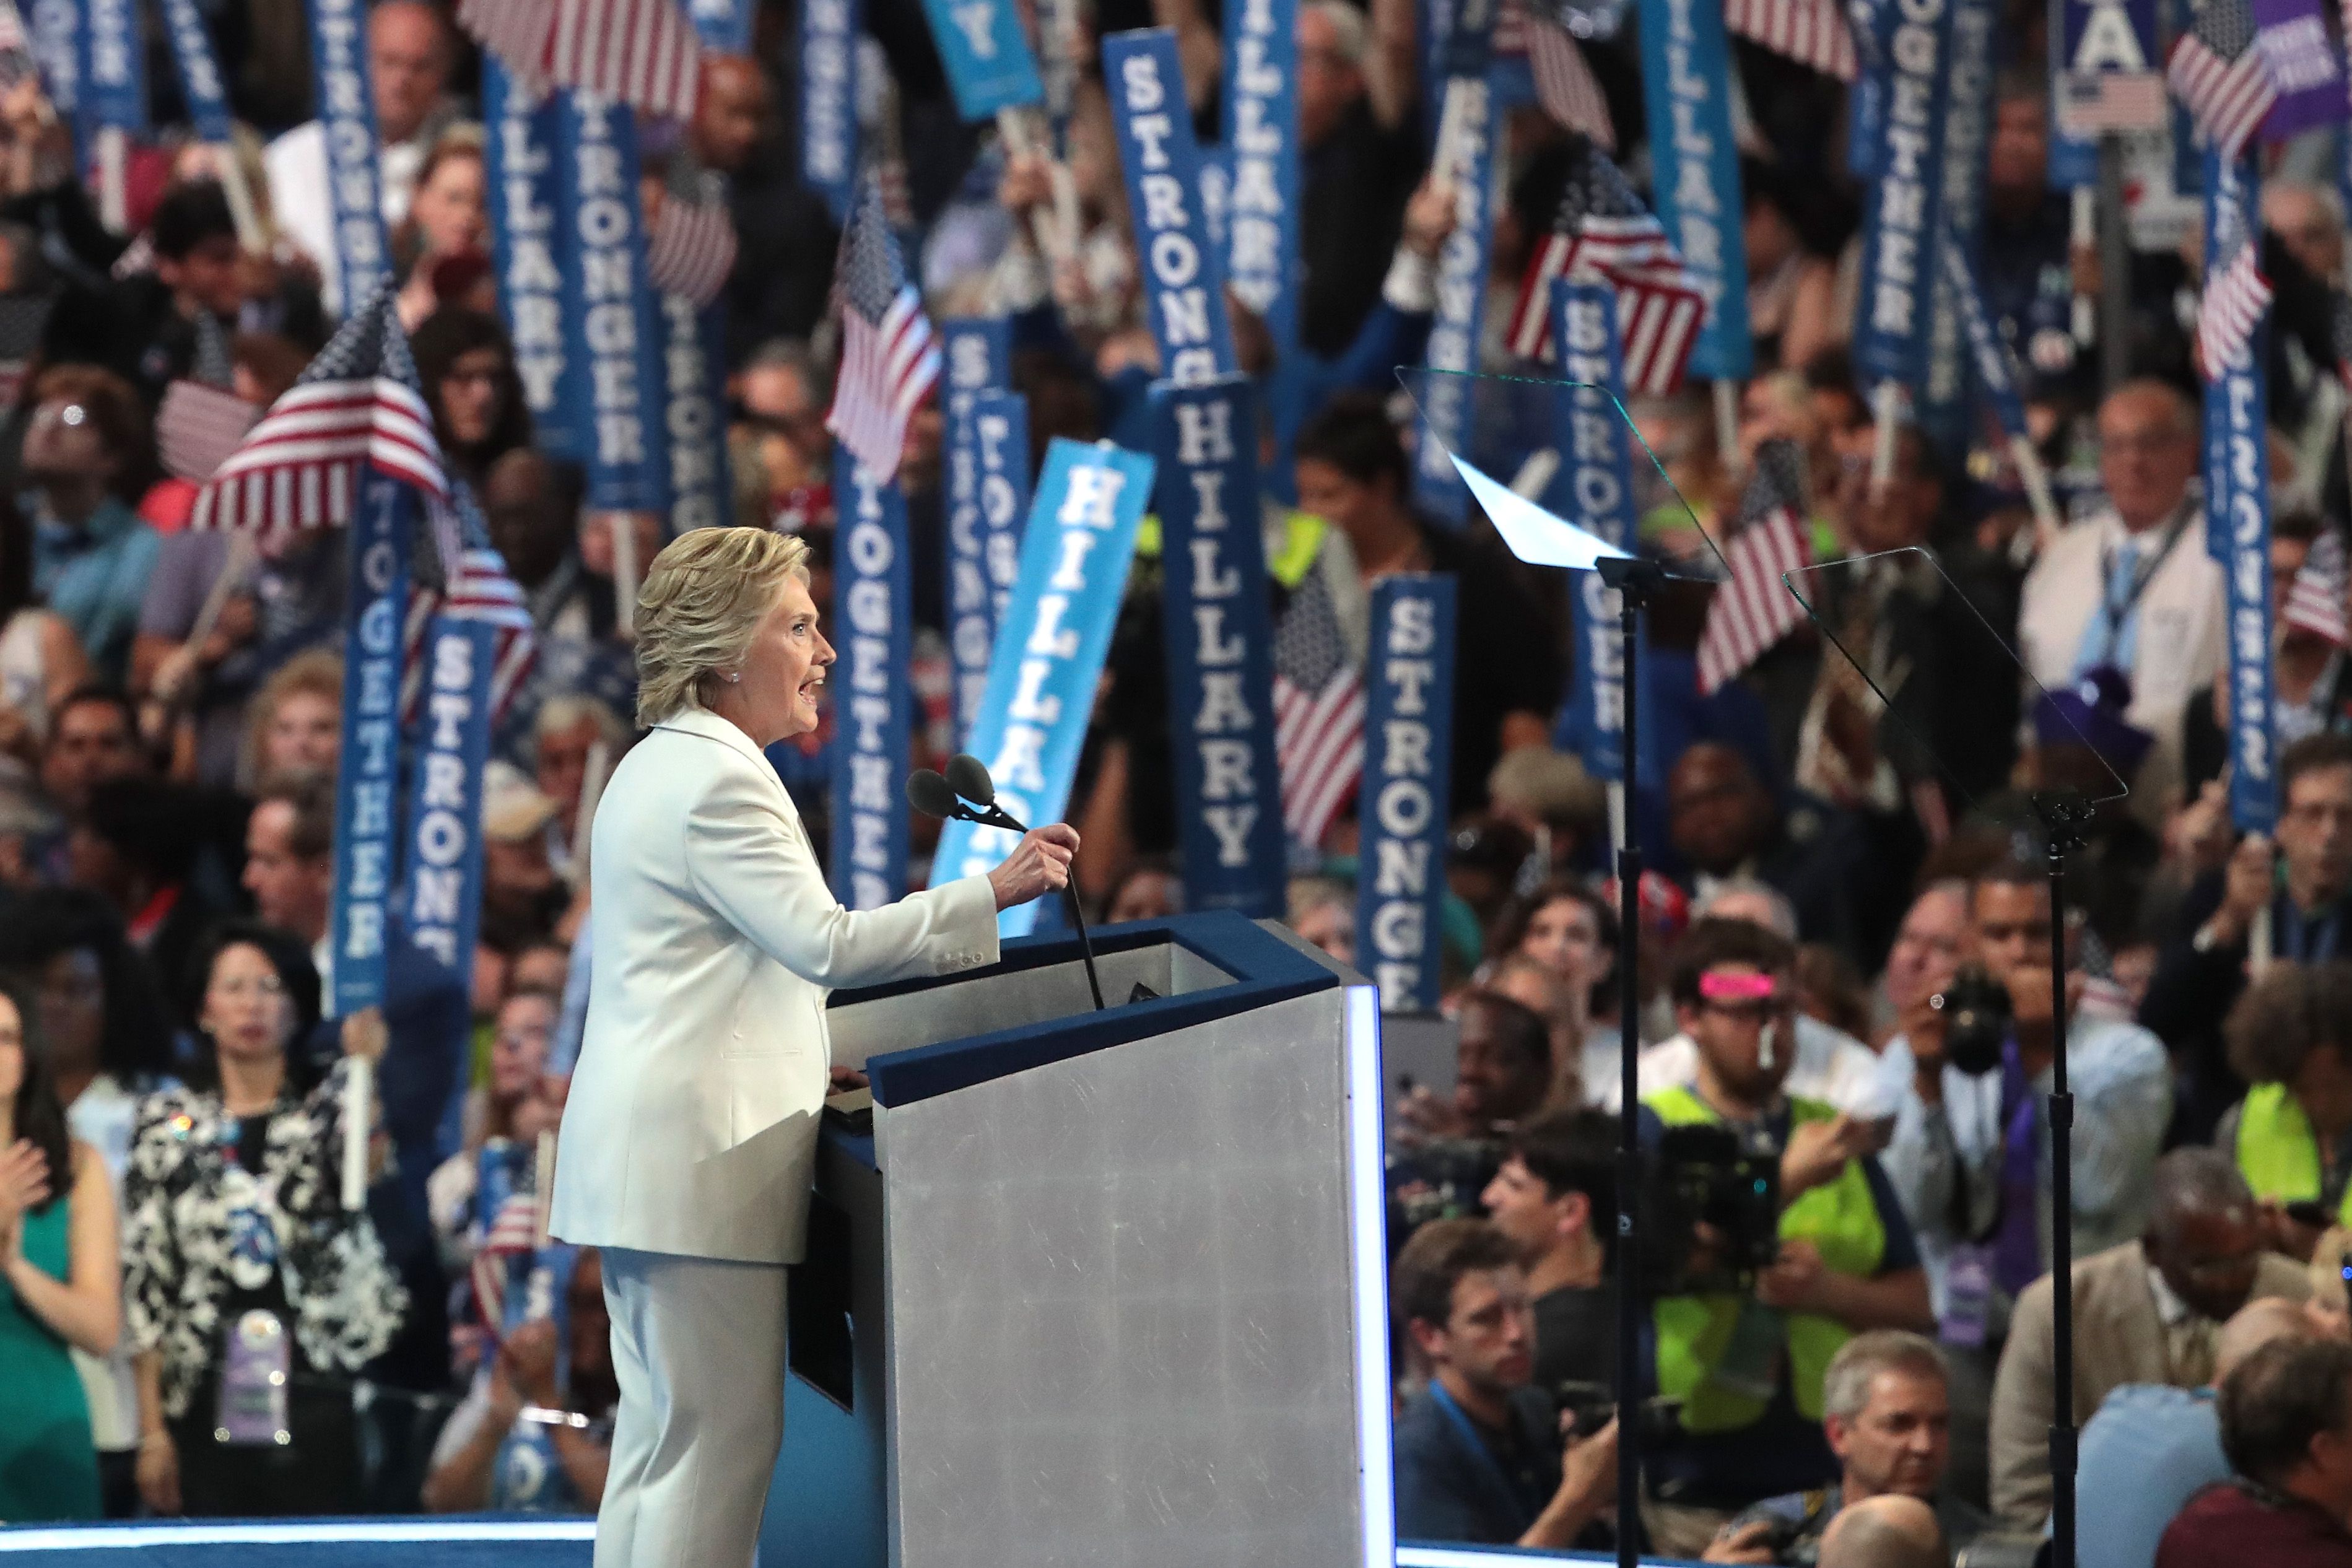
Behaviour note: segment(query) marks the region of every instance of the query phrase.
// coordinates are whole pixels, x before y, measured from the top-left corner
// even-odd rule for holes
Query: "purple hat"
[[[2155,741],[2150,732],[2129,722],[2126,716],[2133,696],[2128,675],[2113,666],[2099,666],[2085,673],[2072,686],[2042,693],[2034,705],[2033,717],[2037,745],[2087,744],[2117,773],[2127,781],[2136,772]]]

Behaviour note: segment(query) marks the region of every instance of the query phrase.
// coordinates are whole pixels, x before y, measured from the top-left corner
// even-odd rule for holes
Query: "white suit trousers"
[[[620,1401],[606,1485],[597,1525],[593,1568],[751,1568],[782,1433],[787,1272],[784,1268],[608,1247],[601,1255]]]

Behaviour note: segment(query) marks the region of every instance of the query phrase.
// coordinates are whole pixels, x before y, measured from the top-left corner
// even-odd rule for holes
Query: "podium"
[[[793,1273],[785,1435],[761,1537],[763,1568],[1327,1568],[1393,1563],[1378,996],[1366,982],[1277,926],[1219,911],[1103,929],[1094,938],[1108,1009],[1094,1011],[1076,942],[1060,936],[1013,941],[991,969],[834,994],[828,1015],[835,1063],[863,1067],[874,1089],[870,1127],[828,1110],[815,1178],[808,1260]]]

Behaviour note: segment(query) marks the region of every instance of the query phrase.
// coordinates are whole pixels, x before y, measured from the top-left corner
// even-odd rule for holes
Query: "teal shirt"
[[[127,678],[131,642],[160,549],[160,535],[120,500],[109,497],[81,527],[45,521],[37,528],[34,547],[34,585],[37,595],[71,627],[88,655],[99,679],[120,685]]]

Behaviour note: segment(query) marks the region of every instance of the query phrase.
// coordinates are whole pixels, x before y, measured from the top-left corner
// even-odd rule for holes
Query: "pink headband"
[[[1709,1001],[1771,1000],[1778,990],[1776,978],[1760,973],[1738,974],[1709,972],[1700,976],[1699,994]]]

